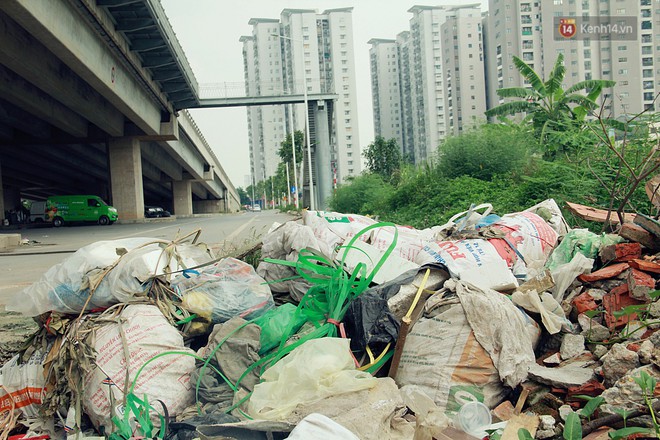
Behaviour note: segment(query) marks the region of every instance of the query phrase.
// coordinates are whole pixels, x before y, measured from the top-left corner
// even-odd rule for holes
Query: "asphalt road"
[[[283,223],[294,218],[289,215],[267,210],[260,212],[246,212],[235,214],[206,215],[180,219],[159,219],[145,223],[123,224],[119,223],[108,226],[90,225],[65,226],[61,228],[44,227],[7,231],[13,233],[21,233],[23,240],[29,239],[29,243],[9,252],[0,252],[0,308],[12,296],[20,293],[23,289],[39,279],[44,272],[81,247],[97,241],[136,237],[147,237],[171,240],[199,229],[201,230],[199,241],[208,244],[217,256],[237,253],[255,245],[275,222]]]

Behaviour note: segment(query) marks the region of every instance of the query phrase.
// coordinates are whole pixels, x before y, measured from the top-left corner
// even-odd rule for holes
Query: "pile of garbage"
[[[499,216],[491,213],[491,205],[475,206],[442,225],[420,230],[357,215],[305,210],[302,219],[274,225],[263,239],[260,263],[256,269],[239,259],[215,257],[198,239],[199,231],[171,241],[143,238],[99,242],[86,246],[46,272],[42,278],[6,307],[36,318],[41,328],[0,371],[0,440],[107,438],[214,439],[434,439],[603,438],[654,437],[660,432],[655,386],[660,376],[660,294],[656,288],[660,265],[659,222],[641,215],[614,234],[596,234],[584,229],[570,229],[553,199],[520,212]]]

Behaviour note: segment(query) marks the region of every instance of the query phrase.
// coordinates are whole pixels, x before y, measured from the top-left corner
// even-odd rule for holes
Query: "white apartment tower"
[[[566,0],[536,1],[490,0],[488,24],[488,67],[487,76],[490,106],[495,106],[502,102],[496,95],[496,89],[504,87],[526,86],[511,61],[514,55],[520,57],[546,78],[549,74],[559,53],[564,55],[566,70],[564,86],[568,87],[580,81],[591,79],[615,80],[617,84],[612,88],[604,91],[606,117],[624,117],[636,114],[653,105],[653,100],[660,91],[660,32],[660,0]],[[562,18],[576,21],[578,28],[583,20],[595,20],[588,17],[597,17],[615,24],[630,24],[631,16],[635,26],[636,38],[632,40],[592,37],[581,35],[577,38],[556,37],[557,20]]]
[[[439,144],[447,135],[459,133],[469,126],[485,120],[483,114],[486,109],[482,31],[482,21],[479,3],[462,6],[415,6],[411,8],[410,30],[399,34],[395,41],[371,39],[371,70],[376,136],[387,132],[387,123],[393,122],[394,136],[402,147],[403,154],[413,159],[416,164],[425,161],[435,153]],[[398,84],[399,99],[394,96],[396,88]],[[393,54],[397,62],[395,71],[393,67]],[[400,127],[397,133],[397,123]]]
[[[246,92],[247,96],[267,95],[283,89],[282,67],[280,52],[279,38],[271,36],[279,33],[279,20],[267,19],[251,19],[249,23],[253,26],[252,36],[244,37],[239,40],[243,43],[244,73],[246,80]],[[285,138],[284,117],[284,110],[282,106],[249,106],[247,111],[248,117],[251,169],[255,184],[275,174],[280,160],[277,153],[280,147],[280,142]]]
[[[309,97],[310,107],[316,109],[306,116],[303,103],[294,105],[294,114],[290,115],[285,105],[263,106],[248,110],[248,119],[251,151],[263,150],[261,154],[251,154],[252,165],[259,180],[259,165],[264,169],[266,178],[275,173],[279,160],[277,152],[285,135],[284,131],[293,122],[295,129],[305,132],[305,125],[309,118],[312,145],[315,139],[315,130],[325,127],[329,133],[330,145],[329,156],[319,157],[313,144],[312,149],[315,161],[314,180],[323,175],[335,176],[338,182],[349,176],[361,173],[360,145],[359,141],[352,20],[352,8],[326,10],[319,15],[316,10],[300,9],[283,9],[279,20],[269,19],[253,19],[249,22],[253,27],[252,37],[242,37],[247,89],[254,83],[258,94],[272,94],[278,89],[284,94],[301,94],[304,86]],[[326,103],[314,101],[314,94],[337,94],[339,99],[328,104],[332,109],[325,108]],[[333,115],[325,121],[315,119],[316,115]],[[269,164],[264,167],[258,162],[262,156]]]
[[[444,88],[446,107],[446,124],[448,132],[454,135],[460,134],[463,130],[472,128],[486,122],[484,114],[486,110],[484,66],[484,57],[482,31],[482,16],[479,4],[474,4],[450,9],[451,14],[442,25],[441,29],[444,63]]]
[[[400,86],[401,76],[399,72],[399,51],[395,40],[387,39],[372,39],[367,42],[371,45],[370,52],[370,61],[373,109],[374,131],[376,137],[380,136],[387,140],[395,139],[402,152],[405,150],[404,144],[401,100],[402,96]]]

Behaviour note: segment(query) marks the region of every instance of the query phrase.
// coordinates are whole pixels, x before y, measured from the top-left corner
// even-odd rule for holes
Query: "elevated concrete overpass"
[[[119,209],[120,219],[133,220],[143,218],[144,204],[160,204],[180,215],[207,212],[230,212],[240,208],[239,197],[217,158],[185,108],[200,107],[196,81],[158,0],[2,0],[0,4],[0,186],[0,219],[5,218],[5,211],[18,207],[21,198],[42,199],[53,194],[98,194]]]

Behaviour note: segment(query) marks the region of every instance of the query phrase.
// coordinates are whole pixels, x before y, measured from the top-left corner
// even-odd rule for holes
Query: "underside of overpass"
[[[156,0],[59,0],[55,1],[5,0],[0,3],[0,178],[0,219],[10,210],[18,208],[21,198],[37,200],[58,194],[97,194],[120,209],[120,218],[142,218],[144,205],[160,205],[179,214],[190,214],[197,206],[201,212],[231,211],[238,207],[238,196],[215,156],[187,112],[180,110],[197,105],[196,82],[172,31]]]

